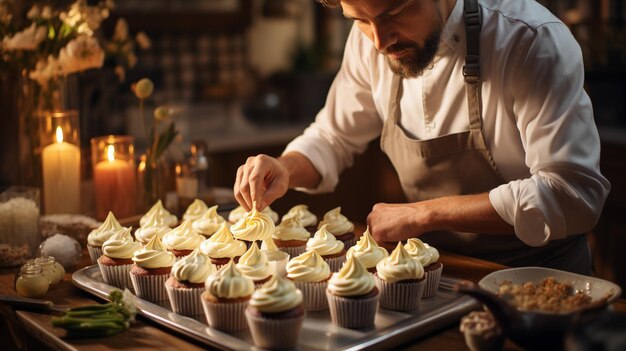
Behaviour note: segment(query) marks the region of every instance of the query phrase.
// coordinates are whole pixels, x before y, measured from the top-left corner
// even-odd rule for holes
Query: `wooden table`
[[[0,323],[0,340],[3,340],[4,345],[9,344],[9,349],[25,346],[29,349],[44,350],[48,349],[67,350],[94,350],[99,351],[124,349],[129,350],[203,350],[204,346],[155,324],[147,319],[139,317],[128,331],[110,337],[84,340],[62,340],[63,331],[51,327],[51,315],[24,311],[14,311],[7,306],[0,305],[0,313],[3,317]],[[454,254],[442,252],[441,259],[444,265],[444,274],[476,282],[489,273],[506,267],[494,263]],[[401,346],[397,350],[462,350],[467,349],[462,335],[458,330],[458,323]],[[50,290],[45,298],[57,304],[74,306],[102,301],[73,286],[71,282],[71,272],[68,272],[62,282]],[[15,270],[4,269],[0,271],[0,295],[17,295],[14,288]],[[83,267],[90,264],[86,251],[78,267]],[[504,350],[519,350],[516,346],[507,341]],[[619,310],[626,310],[626,305],[623,301],[617,304]]]

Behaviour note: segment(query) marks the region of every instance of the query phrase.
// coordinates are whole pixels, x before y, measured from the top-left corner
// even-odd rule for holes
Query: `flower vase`
[[[145,212],[159,200],[165,203],[166,193],[174,188],[175,180],[175,172],[168,158],[163,156],[152,162],[146,162],[146,156],[142,155],[139,165],[139,177],[140,201],[137,202],[141,204],[140,212]]]

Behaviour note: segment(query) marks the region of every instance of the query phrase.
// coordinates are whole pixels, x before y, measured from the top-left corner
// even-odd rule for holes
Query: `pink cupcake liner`
[[[103,254],[102,249],[102,247],[95,247],[88,244],[87,247],[88,251],[91,261],[92,264],[97,264],[97,261],[99,257]]]
[[[326,294],[329,306],[331,317],[331,319],[336,325],[347,328],[361,328],[373,326],[379,302],[379,293],[372,297],[368,298],[346,298],[334,295],[326,289]]]
[[[292,349],[296,347],[305,315],[294,318],[276,319],[255,316],[246,309],[245,313],[254,343],[257,347],[265,349]]]
[[[154,275],[137,275],[131,272],[129,274],[137,297],[148,301],[155,302],[167,300],[168,298],[165,287],[165,281],[169,278],[170,274]]]
[[[295,257],[306,252],[306,243],[305,241],[303,245],[302,245],[290,247],[278,247],[279,250],[286,253],[291,257]]]
[[[330,268],[331,272],[338,272],[341,268],[346,259],[345,253],[344,255],[338,257],[328,258],[324,258],[324,259],[328,264]]]
[[[203,312],[200,295],[204,292],[204,288],[174,288],[169,284],[165,284],[165,287],[173,312],[187,316],[192,316],[201,315]]]
[[[326,296],[327,281],[319,282],[305,282],[293,281],[297,288],[301,290],[303,297],[303,303],[306,311],[319,311],[328,309],[328,302]]]
[[[232,303],[216,303],[208,301],[201,297],[201,303],[203,307],[209,327],[224,331],[234,331],[243,330],[248,327],[244,311],[248,305],[249,301],[245,301]]]
[[[114,286],[123,290],[127,288],[130,290],[134,290],[131,279],[129,274],[132,264],[118,265],[104,265],[99,262],[98,261],[98,265],[100,269],[104,282],[110,285]]]
[[[435,296],[438,290],[441,277],[443,268],[443,264],[441,264],[439,268],[435,270],[427,271],[425,273],[425,286],[422,298],[429,298]]]
[[[401,311],[407,311],[417,308],[421,300],[426,281],[423,279],[419,281],[412,282],[390,283],[375,275],[376,284],[380,292],[380,307],[390,310]]]

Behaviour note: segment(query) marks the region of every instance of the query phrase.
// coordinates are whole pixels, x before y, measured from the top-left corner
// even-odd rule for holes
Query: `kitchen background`
[[[352,23],[341,16],[341,10],[325,8],[311,0],[126,0],[117,2],[110,19],[103,24],[106,33],[113,33],[116,18],[126,18],[130,33],[146,31],[152,44],[149,49],[137,51],[137,65],[125,72],[125,80],[120,82],[113,66],[79,73],[74,82],[80,93],[76,101],[80,112],[80,136],[82,150],[89,150],[90,137],[108,134],[129,134],[135,136],[135,145],[138,151],[145,149],[146,142],[140,121],[137,101],[130,89],[131,83],[148,76],[155,84],[155,93],[146,103],[149,108],[164,104],[172,107],[180,135],[167,152],[172,164],[183,162],[201,149],[206,151],[209,163],[207,184],[215,187],[232,188],[236,169],[250,155],[261,153],[278,156],[285,145],[311,122],[324,102],[326,92],[341,61],[343,44]],[[602,140],[602,171],[612,184],[612,189],[597,227],[591,235],[597,274],[626,286],[626,258],[620,251],[626,247],[626,165],[624,158],[626,147],[626,3],[622,0],[544,0],[540,1],[569,26],[582,47],[586,66],[586,88],[593,102],[596,119]],[[343,174],[341,184],[333,194],[310,196],[292,191],[271,206],[281,214],[296,203],[306,203],[318,215],[338,205],[353,221],[364,222],[373,203],[403,201],[403,196],[394,172],[375,140],[352,168]],[[19,135],[10,105],[9,80],[2,79],[0,119],[0,186],[24,183],[25,175],[20,173],[17,147]],[[91,177],[90,154],[83,151],[82,177],[88,182]]]

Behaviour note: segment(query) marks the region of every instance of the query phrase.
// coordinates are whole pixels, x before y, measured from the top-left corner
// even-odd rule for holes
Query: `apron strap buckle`
[[[466,55],[466,62],[463,68],[463,75],[466,83],[477,83],[480,79],[480,72],[479,57],[474,55]]]

